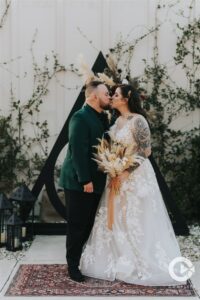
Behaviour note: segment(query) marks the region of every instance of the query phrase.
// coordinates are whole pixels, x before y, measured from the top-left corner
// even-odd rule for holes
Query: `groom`
[[[69,124],[69,141],[67,154],[61,170],[60,181],[60,186],[64,187],[67,212],[67,221],[68,225],[66,246],[67,250],[67,256],[66,254],[69,275],[71,279],[80,282],[84,281],[84,277],[78,268],[83,247],[91,232],[100,198],[105,186],[106,179],[106,175],[99,171],[96,163],[93,159],[94,146],[98,144],[98,138],[102,138],[105,131],[108,130],[108,123],[102,110],[110,108],[110,96],[106,85],[98,81],[91,81],[86,87],[85,93],[86,101],[84,107],[77,111],[72,117]]]

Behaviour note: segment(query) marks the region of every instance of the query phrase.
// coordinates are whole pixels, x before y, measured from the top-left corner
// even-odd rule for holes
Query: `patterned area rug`
[[[63,264],[51,264],[53,265],[44,264],[40,265],[30,264],[21,265],[18,270],[5,295],[8,296],[81,296],[195,296],[194,292],[190,284],[180,286],[158,287],[148,287],[137,285],[129,284],[119,281],[112,282],[108,281],[94,279],[87,277],[85,283],[78,283],[71,280],[68,276],[67,266]]]

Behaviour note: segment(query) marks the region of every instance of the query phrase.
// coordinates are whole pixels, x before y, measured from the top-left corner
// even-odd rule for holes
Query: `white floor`
[[[8,287],[20,264],[33,263],[37,264],[40,263],[50,264],[57,263],[65,263],[65,236],[36,236],[35,240],[30,248],[26,253],[25,257],[18,261],[14,259],[9,260],[7,259],[0,260],[0,300],[4,300],[9,298],[12,300],[21,300],[19,299],[28,300],[39,300],[37,299],[46,300],[51,298],[56,299],[61,299],[63,300],[63,296],[59,297],[5,297],[4,295]],[[200,262],[194,264],[195,266],[195,272],[191,279],[194,286],[200,296]],[[159,299],[168,300],[172,299],[175,300],[182,300],[186,299],[189,300],[198,299],[198,296],[194,297],[134,297],[135,300]],[[110,299],[114,299],[114,297],[89,297],[89,299]],[[85,297],[66,297],[64,298],[77,300],[81,299],[85,299]],[[130,298],[133,298],[133,297],[117,297],[118,300]]]

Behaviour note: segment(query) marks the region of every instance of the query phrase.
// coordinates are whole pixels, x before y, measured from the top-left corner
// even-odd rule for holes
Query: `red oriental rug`
[[[185,285],[162,287],[149,287],[138,285],[129,284],[119,281],[115,281],[113,282],[86,277],[86,281],[82,283],[78,283],[71,280],[68,275],[67,266],[63,264],[26,264],[20,266],[9,287],[5,295],[8,296],[194,296],[195,294],[192,287],[189,282]]]

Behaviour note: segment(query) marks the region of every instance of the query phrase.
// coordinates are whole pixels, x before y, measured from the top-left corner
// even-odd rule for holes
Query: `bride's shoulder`
[[[136,120],[146,121],[146,118],[142,115],[138,113],[134,113],[132,116],[131,120],[134,122]]]
[[[147,120],[146,119],[143,115],[135,113],[133,116],[132,120],[131,118],[131,123],[132,123],[134,127],[142,127],[140,126],[145,127],[149,127],[148,124]]]

